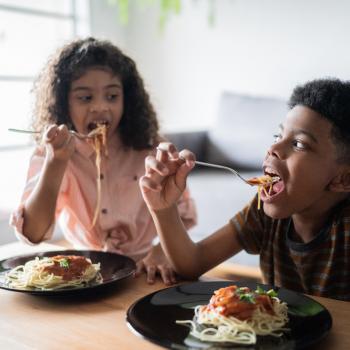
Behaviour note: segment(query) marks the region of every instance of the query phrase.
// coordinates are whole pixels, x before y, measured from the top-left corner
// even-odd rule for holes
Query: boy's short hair
[[[326,79],[317,79],[308,82],[295,88],[289,100],[288,104],[291,109],[296,106],[299,105],[307,107],[318,113],[329,121],[333,126],[331,135],[338,150],[338,161],[343,162],[350,162],[350,82],[332,78]]]

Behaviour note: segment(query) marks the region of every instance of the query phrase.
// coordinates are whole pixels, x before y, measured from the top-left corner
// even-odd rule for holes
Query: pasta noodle
[[[97,283],[102,283],[102,277],[99,271],[101,267],[99,263],[94,264],[88,259],[82,256],[68,255],[56,255],[58,256],[38,258],[38,257],[14,268],[7,273],[5,277],[6,284],[12,288],[25,290],[26,289],[53,290],[71,287],[81,287],[93,281]]]
[[[271,191],[274,183],[279,181],[280,178],[277,176],[264,175],[259,177],[254,177],[250,179],[247,180],[248,183],[253,186],[256,185],[258,186],[258,209],[262,208],[261,207],[261,191],[265,191],[264,192],[267,197],[270,196]],[[266,189],[268,186],[268,192]]]
[[[93,147],[96,153],[96,157],[95,162],[97,170],[97,197],[96,206],[92,222],[92,227],[94,227],[97,221],[101,205],[101,162],[102,156],[101,158],[102,148],[104,151],[104,155],[108,158],[107,135],[107,128],[106,124],[97,123],[97,127],[88,134],[89,137],[92,137]]]
[[[239,288],[234,285],[215,291],[208,305],[200,305],[195,307],[195,314],[193,320],[177,320],[176,323],[181,324],[188,324],[191,328],[190,334],[201,341],[218,342],[230,342],[240,344],[255,344],[257,340],[257,336],[264,336],[268,335],[278,337],[282,335],[285,328],[283,328],[288,321],[287,311],[287,307],[286,303],[280,301],[273,290],[266,292],[260,287],[254,292],[245,287]]]

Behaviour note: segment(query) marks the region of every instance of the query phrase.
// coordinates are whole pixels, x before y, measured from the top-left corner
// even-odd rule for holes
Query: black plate
[[[171,287],[148,295],[135,302],[127,311],[127,323],[138,334],[159,345],[172,349],[245,349],[301,349],[317,342],[327,334],[332,325],[332,317],[326,308],[314,300],[304,295],[282,288],[274,288],[278,293],[278,297],[288,304],[289,326],[290,331],[285,333],[281,338],[276,338],[267,336],[258,338],[257,344],[246,346],[230,344],[227,346],[217,343],[202,342],[189,335],[189,328],[175,323],[176,320],[193,319],[193,306],[207,304],[214,291],[220,288],[235,284],[242,287],[246,286],[254,290],[258,287],[256,283],[249,281],[234,282],[230,281],[217,281],[215,282],[198,282]],[[267,291],[271,286],[260,284]]]
[[[132,259],[125,256],[113,253],[87,250],[61,250],[57,251],[42,252],[14,257],[0,261],[0,288],[12,291],[41,295],[57,295],[70,294],[87,290],[87,291],[104,288],[114,283],[131,275],[136,269],[135,263]],[[47,257],[54,256],[57,255],[76,255],[83,256],[90,259],[94,263],[100,263],[100,272],[103,278],[103,282],[99,284],[89,284],[85,286],[46,291],[31,289],[26,290],[11,288],[4,283],[4,276],[6,272],[13,268],[37,257]]]

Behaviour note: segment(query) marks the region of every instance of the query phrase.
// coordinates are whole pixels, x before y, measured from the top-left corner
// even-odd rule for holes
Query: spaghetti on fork
[[[108,157],[107,134],[107,123],[96,123],[96,128],[93,129],[88,135],[92,141],[92,145],[96,153],[95,163],[97,170],[97,179],[96,177],[97,185],[97,197],[96,206],[92,222],[92,227],[94,227],[97,221],[101,205],[101,172],[102,150],[105,157]]]
[[[258,209],[260,209],[261,205],[260,206],[261,198],[261,192],[263,191],[266,196],[269,197],[273,188],[273,184],[281,180],[279,176],[272,176],[268,174],[266,174],[259,177],[254,177],[250,179],[247,180],[248,183],[253,186],[258,186]]]

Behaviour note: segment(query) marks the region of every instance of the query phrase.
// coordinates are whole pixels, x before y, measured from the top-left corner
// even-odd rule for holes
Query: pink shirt
[[[151,217],[140,192],[138,181],[145,171],[144,162],[145,157],[155,152],[148,150],[138,151],[121,146],[116,149],[109,149],[108,159],[102,157],[101,172],[101,204],[100,213],[96,225],[91,228],[97,197],[95,154],[93,149],[87,142],[76,139],[76,150],[69,162],[61,185],[56,207],[56,217],[67,240],[77,248],[92,249],[115,252],[127,255],[137,260],[143,257],[150,250],[156,231]],[[44,148],[39,146],[35,150],[31,159],[26,184],[20,206],[11,216],[11,224],[15,229],[18,238],[33,245],[23,234],[23,211],[25,202],[37,183],[44,162],[45,152]],[[196,210],[188,191],[186,191],[178,204],[180,215],[188,229],[196,224]],[[51,239],[54,227],[54,223],[45,234],[44,239]]]

